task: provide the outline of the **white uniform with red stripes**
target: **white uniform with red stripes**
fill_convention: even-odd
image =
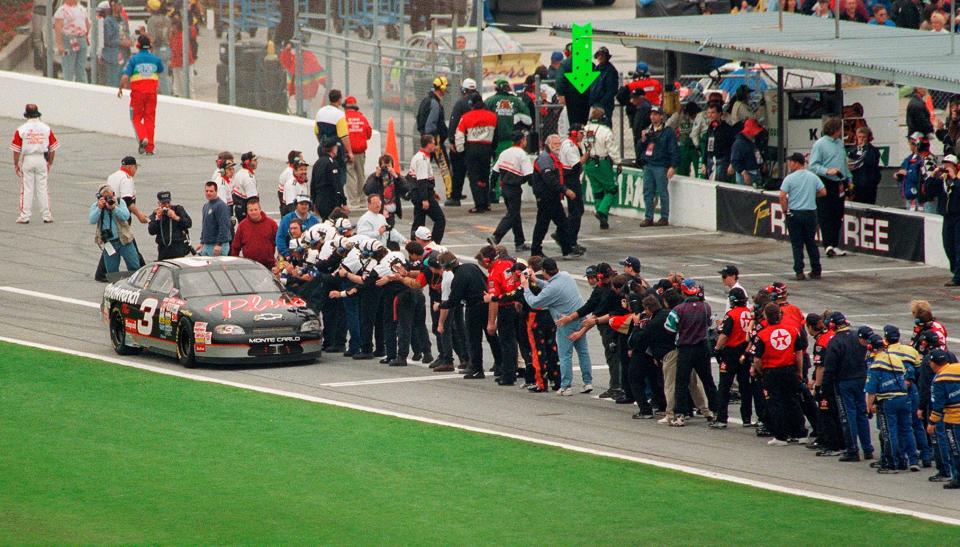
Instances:
[[[31,216],[34,197],[36,196],[43,220],[52,222],[52,214],[50,210],[48,187],[48,164],[45,156],[47,152],[55,151],[59,145],[50,127],[38,119],[30,119],[17,129],[11,142],[10,149],[21,154],[20,161],[21,176],[20,181],[20,193],[19,216],[18,222],[28,222]]]

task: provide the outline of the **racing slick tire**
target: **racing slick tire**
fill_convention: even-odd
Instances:
[[[176,340],[177,358],[180,364],[186,368],[192,368],[196,367],[196,361],[193,326],[188,319],[182,318],[178,323]]]
[[[126,344],[127,332],[126,334],[124,319],[119,307],[114,307],[111,311],[109,325],[110,337],[113,348],[118,355],[134,355],[141,352],[141,348],[133,347]]]

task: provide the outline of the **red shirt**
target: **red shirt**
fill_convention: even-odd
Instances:
[[[345,116],[348,128],[352,153],[357,154],[365,153],[367,146],[367,141],[372,137],[372,129],[366,117],[360,112],[351,108],[345,109]]]
[[[780,309],[782,317],[781,323],[788,324],[790,325],[798,331],[805,325],[805,318],[801,310],[796,306],[789,303],[780,305]]]
[[[659,80],[651,78],[643,78],[628,83],[626,86],[632,92],[634,89],[639,88],[643,89],[645,97],[652,105],[661,105],[662,89],[662,85]]]
[[[276,249],[275,244],[278,227],[277,223],[263,212],[260,222],[254,222],[249,216],[239,223],[230,246],[230,256],[242,256],[260,263],[269,268],[273,267],[276,263],[275,256]]]
[[[506,271],[515,263],[513,259],[505,258],[501,258],[494,261],[489,271],[487,292],[496,297],[501,297],[511,292],[517,288],[520,284],[514,278],[513,274]],[[505,306],[513,304],[509,302],[505,303],[501,302],[499,306]]]
[[[757,340],[756,354],[761,360],[762,369],[779,368],[796,365],[796,352],[803,347],[798,347],[799,341],[798,331],[791,326],[782,322],[778,324],[767,326],[758,333]]]
[[[727,335],[727,339],[725,343],[725,347],[736,347],[747,342],[747,329],[752,319],[752,313],[750,309],[744,306],[740,306],[731,309],[727,312],[721,327],[721,332]]]
[[[813,353],[813,365],[816,367],[822,366],[822,361],[823,355],[831,339],[835,336],[836,332],[835,330],[828,330],[816,336]]]

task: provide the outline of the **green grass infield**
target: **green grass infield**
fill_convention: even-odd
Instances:
[[[960,545],[960,529],[898,515],[879,513],[712,480],[638,464],[480,434],[160,375],[68,355],[0,342],[0,544],[113,543],[532,544],[863,544]]]

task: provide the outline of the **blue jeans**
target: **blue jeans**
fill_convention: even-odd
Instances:
[[[669,198],[667,174],[667,168],[646,165],[643,169],[643,192],[645,212],[645,218],[648,220],[653,220],[655,204],[655,198],[659,196],[660,202],[661,219],[669,219]]]
[[[121,258],[122,257],[128,271],[135,271],[141,267],[136,245],[132,242],[125,245],[121,245],[118,240],[111,242],[116,251],[113,255],[109,255],[106,251],[103,251],[104,271],[107,273],[118,272]]]
[[[931,447],[926,433],[923,421],[917,417],[916,413],[919,406],[919,395],[917,386],[914,384],[909,387],[908,395],[910,399],[910,407],[911,421],[916,447],[918,450],[921,461],[926,462],[931,462],[933,458]]]
[[[881,462],[884,467],[895,469],[917,464],[917,458],[916,445],[913,436],[909,396],[899,396],[878,403],[878,426],[880,430],[882,447]]]
[[[121,78],[121,72],[124,67],[118,62],[119,50],[116,48],[104,48],[101,53],[102,64],[104,69],[103,78],[105,85],[116,88],[118,86]]]
[[[747,172],[749,173],[751,182],[750,185],[756,186],[759,181],[760,174],[758,170],[748,170]],[[747,185],[747,184],[742,174],[739,170],[735,175],[736,180],[736,184],[741,185]]]
[[[864,389],[866,379],[856,379],[853,380],[838,381],[838,393],[841,399],[841,422],[843,426],[845,445],[847,455],[859,455],[857,440],[865,455],[874,453],[870,433],[869,422],[867,418],[866,403]]]
[[[939,474],[946,476],[950,476],[955,480],[960,480],[960,462],[955,462],[951,454],[950,445],[947,433],[947,425],[941,420],[935,424],[935,439],[937,451],[939,458]],[[954,442],[957,442],[956,435],[960,435],[960,431],[955,430]]]
[[[572,361],[574,348],[577,353],[583,384],[592,384],[592,368],[586,336],[582,337],[574,343],[569,340],[568,336],[580,328],[582,321],[579,319],[557,328],[556,339],[558,348],[561,377],[561,388],[569,388],[572,383],[573,376]]]
[[[170,57],[171,55],[170,48],[166,46],[163,46],[156,49],[155,53],[161,60],[164,66],[164,71],[159,74],[159,94],[167,95],[171,95],[170,80]]]
[[[204,244],[199,254],[201,256],[214,256],[214,250],[215,244]],[[230,242],[226,242],[221,245],[221,251],[219,256],[228,256],[230,251]]]
[[[65,34],[62,35],[63,45],[65,52],[62,58],[61,64],[63,72],[63,79],[66,81],[74,81],[83,83],[87,83],[86,63],[88,47],[84,36],[72,37]],[[78,49],[74,52],[72,43],[73,39],[77,41]]]
[[[950,465],[950,473],[953,482],[960,482],[960,424],[946,424],[941,422],[936,425],[943,427],[946,450],[945,451],[949,459]]]

